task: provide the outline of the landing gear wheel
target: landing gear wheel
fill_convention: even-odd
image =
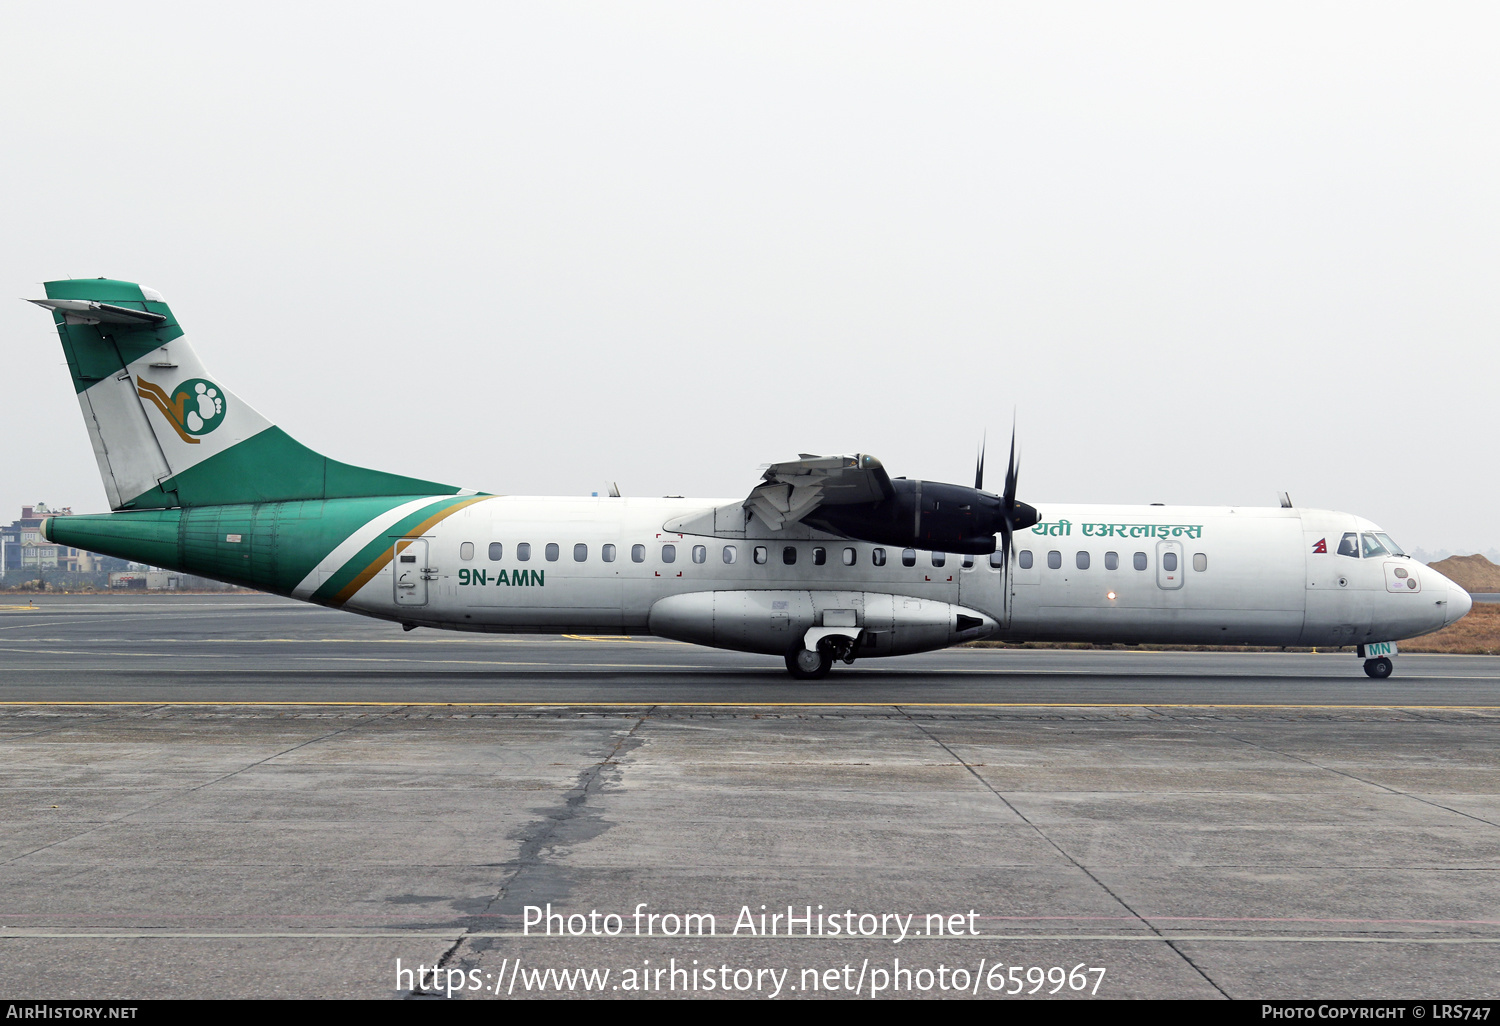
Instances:
[[[788,650],[785,659],[787,668],[794,678],[801,680],[821,679],[827,675],[832,667],[833,657],[831,652],[822,646],[816,651],[809,651],[799,642]]]
[[[1373,659],[1369,659],[1364,662],[1364,670],[1368,676],[1378,679],[1384,679],[1390,677],[1393,671],[1393,663],[1389,657],[1380,657]]]

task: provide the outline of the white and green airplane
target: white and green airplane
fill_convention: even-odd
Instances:
[[[1274,508],[1035,504],[1017,502],[1014,444],[1003,493],[984,492],[982,456],[974,487],[891,477],[873,456],[817,457],[770,465],[747,497],[734,499],[531,497],[491,494],[343,464],[302,446],[208,373],[160,294],[137,284],[100,278],[49,281],[38,304],[52,311],[113,513],[47,519],[44,534],[54,542],[229,582],[402,624],[480,632],[644,634],[781,657],[797,678],[821,678],[835,661],[920,652],[978,639],[1152,643],[1355,646],[1370,676],[1389,676],[1396,641],[1437,630],[1470,611],[1468,593],[1403,552],[1376,524],[1349,514],[1281,505]]]

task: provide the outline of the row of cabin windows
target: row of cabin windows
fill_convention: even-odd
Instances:
[[[788,545],[781,548],[780,558],[783,565],[795,565],[798,561],[798,546]],[[811,560],[814,566],[825,566],[829,560],[828,548],[815,545],[811,550]],[[860,555],[855,547],[842,547],[840,559],[843,566],[856,566]],[[532,544],[525,542],[515,544],[513,555],[517,561],[529,561],[532,557]],[[704,544],[690,546],[689,555],[693,563],[700,564],[707,562],[708,550]],[[764,565],[770,562],[770,548],[758,545],[752,548],[752,558],[755,564]],[[662,544],[660,554],[662,563],[674,563],[677,559],[677,544]],[[738,559],[738,547],[731,544],[722,547],[720,556],[724,564],[735,564]],[[574,562],[586,562],[589,557],[589,545],[577,542],[571,550]],[[879,567],[887,564],[887,552],[882,546],[870,550],[871,565]],[[548,561],[558,561],[561,557],[561,547],[556,543],[547,543],[543,548],[543,557]],[[504,556],[504,543],[490,542],[487,554],[490,561],[501,561]],[[617,546],[606,542],[600,548],[600,558],[607,563],[617,559]],[[630,559],[637,564],[646,560],[646,545],[636,544],[630,548]],[[471,542],[462,542],[459,549],[460,560],[469,561],[475,557],[475,545]],[[909,568],[917,564],[917,550],[908,548],[902,551],[902,565]],[[948,554],[933,551],[930,555],[932,567],[944,567]],[[973,555],[963,555],[961,564],[966,570],[973,567],[975,559]],[[1001,565],[1001,555],[997,552],[989,556],[990,567],[997,568]]]
[[[1178,555],[1174,552],[1165,552],[1162,557],[1162,568],[1172,573],[1178,569]],[[1081,570],[1088,570],[1091,564],[1091,554],[1085,550],[1078,550],[1075,557],[1075,566]],[[1144,571],[1148,569],[1149,563],[1147,553],[1138,551],[1134,553],[1132,563],[1135,570]],[[1047,552],[1047,566],[1051,569],[1060,569],[1062,565],[1062,553],[1056,549]],[[1034,554],[1029,550],[1022,550],[1018,555],[1019,566],[1023,569],[1031,569],[1034,564]],[[1117,570],[1120,564],[1118,552],[1110,551],[1105,553],[1104,561],[1106,570]],[[1193,570],[1204,573],[1207,569],[1207,557],[1205,553],[1195,553],[1192,558]]]
[[[704,544],[691,545],[689,555],[694,564],[707,562],[708,550]],[[782,547],[781,560],[784,565],[795,565],[798,560],[798,546],[790,545]],[[516,561],[529,561],[532,557],[532,545],[526,542],[516,543],[514,554]],[[763,565],[769,562],[770,552],[767,546],[753,546],[752,553],[754,564]],[[843,547],[841,555],[842,565],[857,566],[859,552],[853,547]],[[589,545],[577,542],[571,550],[574,562],[586,562],[589,556]],[[561,557],[561,547],[556,543],[547,543],[543,548],[543,556],[548,561],[557,562]],[[738,558],[737,545],[724,545],[720,555],[724,564],[735,564]],[[661,562],[674,563],[677,559],[677,545],[669,543],[661,546]],[[1087,550],[1078,550],[1075,556],[1075,566],[1082,571],[1091,568],[1091,555]],[[1017,554],[1020,569],[1032,569],[1035,563],[1032,550],[1022,550]],[[616,561],[617,545],[606,543],[600,547],[600,558],[607,563]],[[812,563],[816,566],[827,565],[828,553],[826,547],[812,547]],[[493,542],[488,545],[488,559],[499,562],[504,556],[504,543]],[[876,567],[886,565],[887,556],[885,548],[876,547],[870,552],[871,563]],[[1133,554],[1133,566],[1136,571],[1146,571],[1149,565],[1147,553],[1138,551]],[[1167,551],[1162,558],[1163,569],[1171,572],[1178,570],[1178,555]],[[631,562],[644,563],[646,556],[646,545],[633,544],[630,551]],[[902,550],[901,560],[904,567],[915,567],[917,560],[917,550],[909,548]],[[1062,553],[1056,549],[1047,552],[1047,566],[1051,569],[1061,569]],[[1104,557],[1105,570],[1119,569],[1119,553],[1109,550]],[[475,554],[474,542],[463,542],[460,546],[460,560],[471,561]],[[1207,570],[1207,555],[1195,552],[1192,559],[1194,571],[1203,572]],[[947,553],[930,552],[932,567],[945,567]],[[1003,555],[998,551],[988,556],[990,568],[1000,568]],[[960,563],[965,570],[974,567],[974,556],[964,554]]]

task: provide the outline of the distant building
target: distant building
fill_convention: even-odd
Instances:
[[[23,506],[21,517],[7,526],[0,527],[0,575],[10,571],[30,571],[53,570],[68,573],[89,573],[102,569],[101,561],[107,557],[47,541],[42,532],[42,524],[48,517],[73,515],[71,508],[51,509],[41,502],[33,506]]]
[[[118,571],[109,574],[109,588],[114,589],[118,588],[152,590],[175,590],[183,585],[183,576],[172,572],[151,570],[152,571]]]

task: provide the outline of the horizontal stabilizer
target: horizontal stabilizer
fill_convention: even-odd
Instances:
[[[51,299],[27,300],[46,309],[63,313],[67,324],[98,324],[102,323],[125,324],[147,327],[164,323],[168,319],[163,314],[126,308],[112,304],[87,300]]]

